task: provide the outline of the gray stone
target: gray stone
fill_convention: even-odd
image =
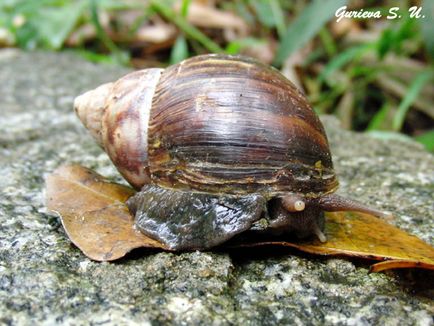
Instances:
[[[121,325],[157,323],[224,325],[292,324],[385,325],[433,325],[433,272],[413,270],[368,274],[368,262],[306,255],[293,250],[269,248],[183,253],[177,254],[139,249],[117,263],[98,263],[89,260],[68,240],[57,217],[49,213],[44,206],[44,177],[60,165],[74,162],[91,168],[116,181],[122,181],[105,154],[101,151],[81,125],[72,110],[73,97],[83,91],[125,74],[125,69],[88,63],[71,54],[26,53],[10,50],[0,52],[0,324],[25,325],[59,323],[81,325],[107,323]],[[340,129],[335,118],[323,117],[341,184],[339,192],[395,213],[394,224],[433,245],[434,159],[416,143],[393,140],[384,141]]]

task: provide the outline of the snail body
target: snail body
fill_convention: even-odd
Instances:
[[[220,55],[201,55],[164,69],[147,69],[131,73],[113,83],[105,84],[78,97],[74,104],[79,117],[125,178],[139,192],[128,200],[130,211],[135,215],[137,228],[149,236],[163,242],[169,249],[205,249],[219,244],[242,232],[250,229],[261,219],[266,220],[268,230],[274,233],[293,232],[301,238],[315,233],[321,241],[327,240],[322,232],[324,222],[323,211],[357,210],[382,216],[382,212],[333,194],[338,186],[327,139],[323,126],[303,95],[295,86],[276,70],[247,57]]]

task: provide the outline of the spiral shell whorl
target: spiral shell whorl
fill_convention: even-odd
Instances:
[[[80,119],[107,153],[118,170],[132,186],[138,189],[150,181],[148,165],[148,138],[147,133],[150,110],[155,89],[163,69],[153,68],[133,72],[112,83],[101,86],[76,98],[76,111]]]
[[[107,99],[111,91],[113,83],[107,83],[100,86],[93,90],[88,91],[79,96],[75,98],[74,103],[74,109],[77,115],[82,122],[84,126],[88,129],[92,136],[102,148],[103,146],[103,142],[101,134],[102,122],[102,118],[104,113],[105,105]]]

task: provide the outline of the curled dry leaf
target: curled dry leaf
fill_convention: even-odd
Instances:
[[[147,237],[134,228],[134,222],[124,202],[135,192],[130,188],[122,185],[111,183],[93,171],[77,165],[60,167],[47,178],[46,200],[48,208],[60,215],[64,228],[71,241],[89,258],[99,261],[109,261],[119,259],[132,250],[139,247],[158,248],[164,248],[160,243]]]
[[[292,247],[312,254],[342,256],[356,257],[383,261],[371,266],[371,271],[376,272],[388,269],[397,268],[409,268],[416,267],[428,269],[434,269],[434,248],[420,239],[405,232],[395,227],[372,215],[356,212],[326,212],[326,221],[325,233],[328,242],[322,243],[317,239],[306,242],[266,241],[244,244],[239,246],[248,246],[275,245]]]
[[[131,188],[106,181],[103,177],[88,169],[76,165],[60,167],[47,178],[47,205],[49,209],[56,212],[61,216],[62,222],[67,234],[73,243],[82,250],[85,255],[92,259],[100,261],[108,261],[120,258],[133,249],[140,247],[165,249],[163,245],[135,230],[133,218],[128,211],[125,202],[134,192]],[[243,239],[247,242],[232,244],[231,247],[251,247],[267,245],[289,246],[311,254],[348,256],[383,261],[372,266],[371,271],[375,272],[395,268],[409,268],[416,267],[428,269],[434,269],[434,248],[417,238],[371,215],[352,212],[326,213],[326,227],[325,232],[328,239],[327,243],[322,243],[317,240],[299,242],[279,241],[248,242],[248,234]]]

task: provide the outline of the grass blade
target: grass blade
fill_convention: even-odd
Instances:
[[[379,130],[383,125],[387,118],[387,114],[389,113],[391,107],[388,102],[385,102],[383,106],[380,109],[373,117],[370,121],[366,129],[366,131]]]
[[[319,81],[323,81],[327,80],[330,75],[334,72],[361,55],[370,49],[375,47],[371,44],[363,44],[363,45],[351,47],[347,49],[332,59],[325,67],[322,71],[319,76]]]
[[[272,9],[273,16],[277,30],[279,37],[279,38],[283,38],[285,34],[285,24],[284,15],[282,9],[278,0],[269,0],[271,9]]]
[[[40,16],[38,17],[39,25],[39,32],[50,48],[55,49],[60,49],[64,42],[75,26],[78,20],[82,14],[86,4],[84,1],[77,1],[79,2],[66,4],[62,7],[45,8],[40,11]]]
[[[415,140],[424,145],[426,149],[433,152],[434,150],[434,129],[431,130],[420,135],[416,137],[415,136]]]
[[[183,34],[180,34],[177,38],[173,47],[172,47],[170,59],[170,63],[173,64],[177,63],[187,58],[188,58],[189,54],[187,42]]]
[[[244,38],[235,40],[231,42],[226,46],[225,51],[228,54],[234,55],[239,53],[242,50],[249,47],[261,46],[266,44],[266,40],[262,39],[258,39],[250,37],[246,38]]]
[[[422,19],[417,19],[421,26],[421,30],[424,40],[427,51],[431,58],[434,59],[434,5],[434,1],[430,0],[422,0],[423,15],[426,16]]]
[[[394,117],[392,125],[393,130],[397,131],[401,130],[406,115],[412,104],[426,83],[431,80],[434,76],[434,70],[427,70],[429,71],[424,71],[418,74],[413,81],[409,87],[405,96],[401,102]]]
[[[259,0],[250,0],[249,2],[254,9],[257,17],[262,25],[267,27],[272,28],[276,27],[279,38],[283,38],[286,31],[284,15],[279,0],[271,0],[267,1]]]
[[[117,46],[106,33],[100,23],[98,9],[98,5],[96,0],[91,0],[90,5],[91,16],[91,20],[96,30],[98,37],[111,53],[113,56],[116,62],[123,65],[127,65],[129,61],[129,57],[126,53],[121,51]]]
[[[181,14],[183,18],[187,17],[188,12],[191,1],[192,0],[183,0],[181,6]]]
[[[288,56],[303,46],[328,22],[331,17],[333,17],[337,9],[346,4],[347,0],[331,0],[325,1],[315,0],[305,7],[302,12],[290,25],[287,30],[277,51],[274,62],[274,65],[280,66]]]
[[[260,24],[269,28],[272,28],[276,26],[276,24],[273,13],[270,3],[270,1],[256,0],[251,0],[249,1],[250,5],[254,8],[254,11],[258,20]]]
[[[319,33],[319,36],[328,56],[331,57],[335,56],[337,49],[335,42],[332,35],[331,34],[328,30],[327,28],[322,28]]]

